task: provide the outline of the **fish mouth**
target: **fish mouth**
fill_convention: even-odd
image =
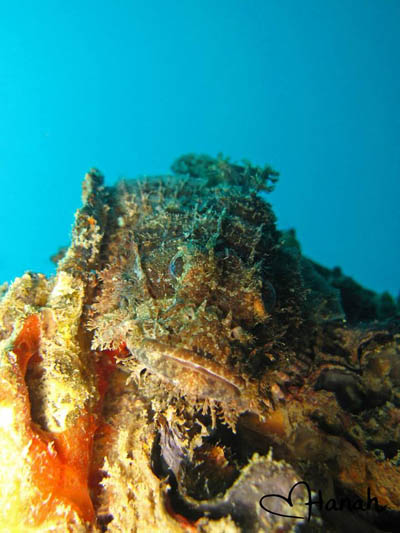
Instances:
[[[234,402],[236,404],[240,402],[245,385],[244,379],[237,375],[230,369],[214,361],[202,357],[192,350],[174,347],[152,339],[146,339],[138,346],[131,346],[127,343],[128,349],[137,360],[152,372],[170,382],[180,390],[181,394],[198,398],[209,399],[224,403]]]

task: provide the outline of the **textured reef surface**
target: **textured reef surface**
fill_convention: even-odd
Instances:
[[[313,532],[396,531],[400,526],[400,322],[399,309],[389,294],[380,295],[365,289],[338,269],[328,269],[303,256],[294,231],[279,232],[271,205],[264,200],[278,178],[273,168],[230,163],[228,159],[188,154],[172,164],[173,175],[122,181],[113,187],[104,186],[102,175],[94,169],[84,177],[82,207],[77,212],[70,246],[56,254],[57,274],[50,278],[29,272],[0,290],[0,531],[143,532]]]

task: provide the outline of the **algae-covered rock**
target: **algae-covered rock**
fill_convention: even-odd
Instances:
[[[104,186],[102,175],[95,169],[85,176],[81,209],[77,212],[70,246],[57,255],[57,274],[51,278],[29,272],[0,291],[0,502],[1,523],[4,531],[172,531],[225,532],[250,531],[387,531],[397,523],[400,510],[399,434],[400,405],[399,318],[392,297],[367,291],[337,268],[330,270],[304,257],[294,231],[278,232],[272,206],[259,194],[271,191],[278,177],[273,168],[231,163],[228,158],[187,154],[172,164],[173,175],[122,181],[112,187]],[[274,493],[275,507],[265,504]]]

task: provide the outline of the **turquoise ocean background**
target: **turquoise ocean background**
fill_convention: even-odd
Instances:
[[[86,170],[95,165],[105,174],[108,185],[120,178],[168,172],[173,159],[187,152],[230,155],[233,161],[245,158],[259,165],[269,163],[282,174],[275,191],[269,196],[281,229],[295,227],[305,255],[329,267],[340,265],[344,272],[374,291],[388,290],[396,297],[400,287],[400,0],[259,0],[101,1],[17,1],[0,3],[0,135],[1,223],[0,282],[9,281],[29,270],[51,274],[55,271],[48,257],[68,243],[74,212],[80,205],[81,182]]]

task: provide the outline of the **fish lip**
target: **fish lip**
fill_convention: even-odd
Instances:
[[[227,401],[240,401],[246,384],[245,380],[230,369],[215,361],[204,358],[193,351],[185,348],[175,347],[168,344],[164,344],[154,339],[145,338],[138,346],[131,346],[127,343],[128,348],[132,355],[150,370],[172,382],[191,395],[188,378],[192,372],[202,377],[193,384],[193,395],[199,397],[206,398],[210,397],[214,400],[224,402],[224,395]],[[210,391],[215,391],[215,395],[210,396]],[[205,389],[202,394],[201,383]]]

